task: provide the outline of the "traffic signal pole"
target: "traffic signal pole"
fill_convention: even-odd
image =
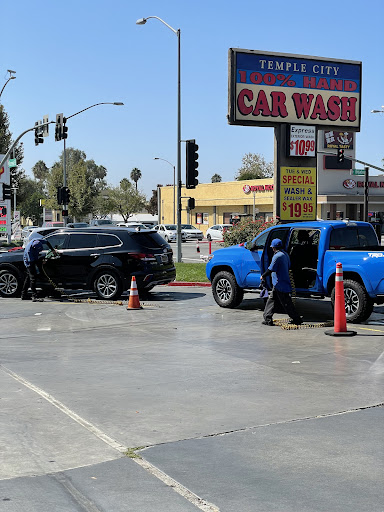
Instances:
[[[12,144],[7,152],[4,156],[0,163],[0,167],[1,169],[7,160],[8,160],[11,153],[16,146],[17,144],[23,136],[27,133],[36,129],[36,126],[33,127],[22,132]],[[52,121],[49,121],[38,126],[42,127],[50,124],[54,124],[56,122]]]
[[[67,187],[67,182],[66,163],[66,138],[64,138],[63,141],[63,187]],[[65,228],[67,225],[68,219],[68,215],[63,215],[63,221]],[[68,205],[64,203],[63,208],[63,212],[67,212]]]

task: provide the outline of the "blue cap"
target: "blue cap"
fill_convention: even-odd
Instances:
[[[282,247],[282,241],[279,239],[277,238],[273,240],[271,244],[271,247],[274,248]]]

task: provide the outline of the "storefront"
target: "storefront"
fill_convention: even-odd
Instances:
[[[199,184],[194,190],[188,190],[183,187],[181,192],[182,200],[182,223],[193,224],[204,232],[211,226],[222,223],[228,223],[233,215],[248,214],[252,217],[268,220],[272,218],[274,184],[273,179],[260,179],[254,180]],[[173,223],[174,215],[173,211],[174,203],[173,186],[159,188],[159,223]],[[190,211],[187,209],[188,197],[193,197],[195,201],[195,209]]]

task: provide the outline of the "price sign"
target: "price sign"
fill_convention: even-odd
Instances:
[[[289,156],[301,156],[312,157],[316,156],[315,150],[316,142],[316,130],[314,126],[290,125],[290,151]]]
[[[316,167],[300,168],[302,167],[280,167],[280,219],[288,221],[303,221],[316,220],[317,187],[316,174]]]

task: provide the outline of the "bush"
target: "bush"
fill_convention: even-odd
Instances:
[[[224,246],[226,247],[237,244],[251,241],[260,233],[266,229],[276,224],[275,220],[270,221],[256,220],[243,219],[235,225],[229,230],[224,232]]]

